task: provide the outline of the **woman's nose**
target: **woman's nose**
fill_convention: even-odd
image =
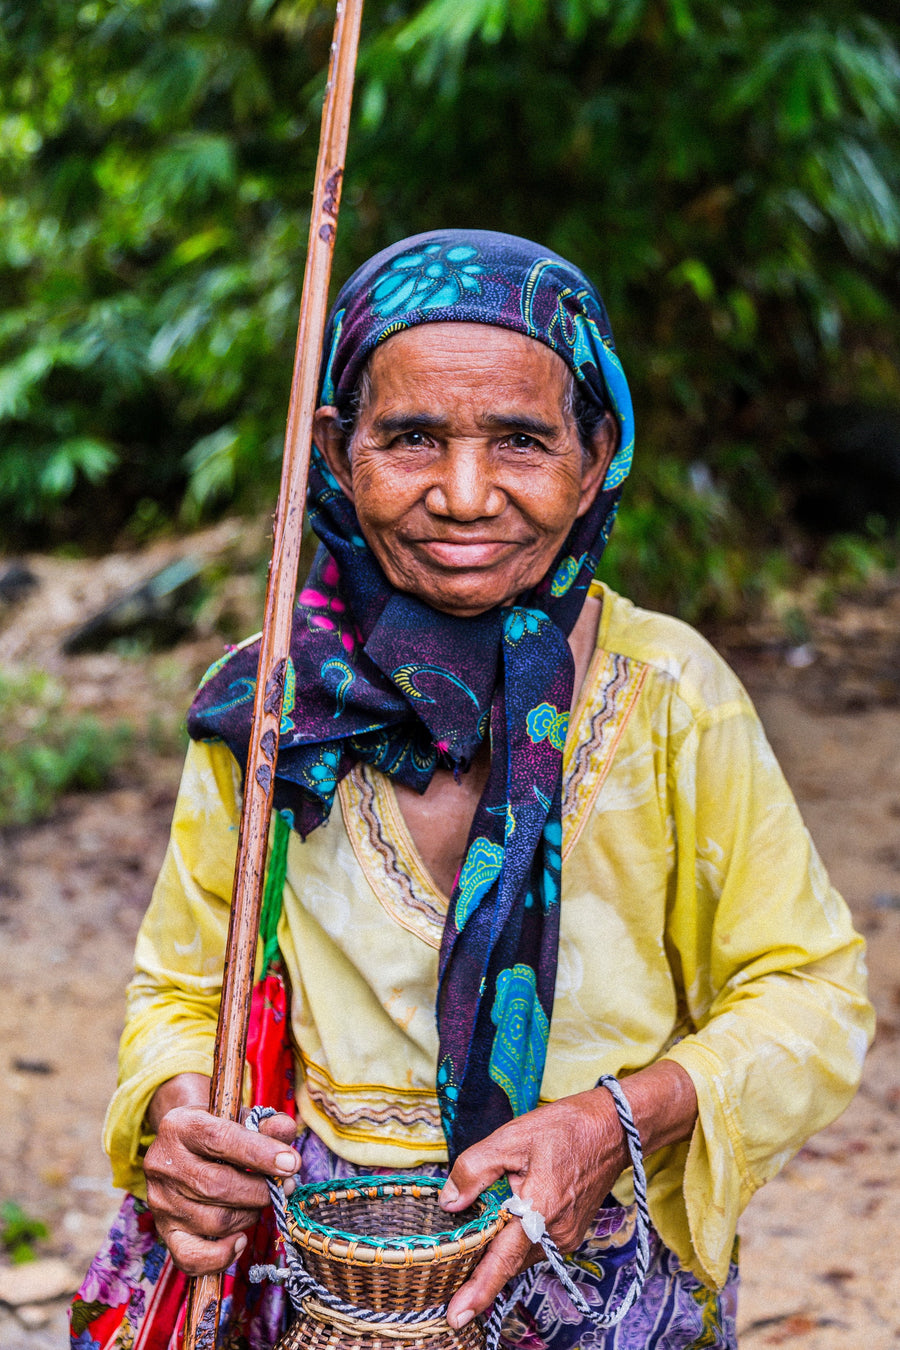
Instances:
[[[468,521],[500,514],[505,504],[504,494],[493,478],[489,455],[486,449],[467,443],[449,442],[436,465],[435,477],[426,494],[425,503],[431,513],[461,521]]]

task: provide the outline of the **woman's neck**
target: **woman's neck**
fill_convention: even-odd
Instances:
[[[602,609],[602,597],[589,595],[571,632],[568,640],[575,664],[572,704],[573,711],[578,702],[596,646]]]

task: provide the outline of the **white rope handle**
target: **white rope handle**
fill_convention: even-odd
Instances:
[[[650,1218],[647,1202],[647,1187],[640,1137],[627,1099],[617,1079],[611,1075],[602,1075],[596,1084],[610,1091],[625,1136],[633,1169],[636,1212],[636,1250],[632,1282],[614,1313],[596,1312],[586,1301],[570,1275],[560,1250],[547,1231],[544,1217],[533,1208],[531,1201],[514,1195],[507,1199],[502,1207],[521,1219],[523,1230],[532,1242],[541,1244],[548,1263],[576,1308],[599,1329],[607,1329],[619,1323],[633,1306],[643,1289],[650,1258],[649,1239]],[[527,1296],[537,1279],[538,1267],[533,1267],[517,1279],[506,1296],[499,1296],[486,1323],[486,1350],[497,1350],[503,1319],[511,1304]]]

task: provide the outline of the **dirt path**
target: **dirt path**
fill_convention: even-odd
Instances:
[[[78,685],[80,702],[129,713],[146,739],[152,723],[156,753],[142,752],[110,793],[66,800],[53,823],[0,836],[0,1042],[5,1091],[0,1096],[0,1200],[13,1200],[48,1223],[52,1236],[40,1254],[62,1258],[75,1278],[85,1269],[116,1206],[99,1140],[103,1110],[114,1086],[116,1049],[133,938],[164,848],[180,758],[173,728],[197,675],[222,647],[214,631],[161,657],[58,657],[57,637],[85,603],[72,597],[79,587],[96,598],[86,565],[41,562],[42,591],[22,605],[0,636],[0,662],[39,661]],[[801,1350],[882,1350],[900,1344],[900,1282],[894,1274],[896,1235],[900,1228],[900,1067],[897,1056],[900,1015],[900,708],[883,700],[895,691],[878,683],[865,623],[853,631],[869,670],[836,699],[828,662],[847,673],[824,637],[818,662],[793,670],[769,638],[750,648],[725,634],[825,860],[869,940],[872,987],[881,1022],[862,1091],[842,1119],[817,1137],[751,1205],[742,1223],[741,1350],[783,1345]],[[0,1345],[5,1350],[56,1350],[67,1343],[62,1299],[14,1311],[0,1304]],[[107,588],[151,571],[147,564],[104,561]],[[883,635],[891,630],[879,608],[871,620]]]
[[[900,1121],[900,1064],[897,1053],[900,1014],[900,710],[881,708],[840,715],[811,712],[793,692],[756,689],[754,695],[773,743],[836,885],[846,896],[868,941],[872,994],[879,1017],[877,1037],[867,1063],[862,1090],[843,1117],[812,1140],[778,1178],[753,1199],[742,1224],[741,1348],[745,1350],[782,1345],[812,1350],[887,1350],[900,1344],[900,1283],[896,1271],[897,1234],[900,1229]]]

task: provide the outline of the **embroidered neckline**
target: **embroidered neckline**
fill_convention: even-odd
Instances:
[[[390,780],[359,761],[337,787],[345,827],[358,862],[378,901],[395,921],[437,951],[440,946],[449,899],[439,891],[424,865],[400,811]]]
[[[358,861],[379,903],[400,926],[417,936],[435,950],[440,948],[449,897],[441,891],[425,866],[400,809],[391,779],[358,762],[337,788],[345,827]],[[593,653],[570,723],[563,760],[563,861],[570,855],[582,831],[608,772],[648,671],[647,665],[598,646]]]
[[[649,669],[647,665],[632,658],[598,649],[592,664],[592,680],[584,682],[591,695],[580,708],[576,722],[577,734],[567,741],[564,762],[562,817],[563,825],[563,863],[570,856],[590,815],[601,788],[609,773],[626,726],[635,707]]]

